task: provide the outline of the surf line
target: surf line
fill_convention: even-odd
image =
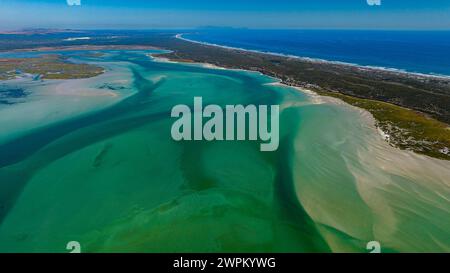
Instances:
[[[263,152],[272,152],[277,150],[279,146],[279,105],[246,105],[226,105],[223,110],[222,106],[212,104],[204,106],[202,97],[194,97],[194,105],[192,110],[188,105],[177,105],[172,108],[171,117],[177,119],[173,124],[171,131],[172,138],[176,141],[226,141],[261,141],[260,150]]]

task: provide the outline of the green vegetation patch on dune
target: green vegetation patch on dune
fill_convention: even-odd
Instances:
[[[450,128],[444,123],[429,117],[419,112],[384,102],[358,98],[345,95],[335,92],[316,91],[321,95],[329,96],[341,99],[347,103],[364,109],[370,112],[376,120],[376,126],[386,134],[386,139],[391,145],[406,150],[410,150],[422,154],[437,158],[450,160]]]

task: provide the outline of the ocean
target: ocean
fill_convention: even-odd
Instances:
[[[374,31],[352,30],[259,30],[237,29],[204,29],[183,34],[184,38],[208,43],[257,51],[277,53],[325,60],[342,62],[359,65],[395,69],[411,72],[429,74],[450,75],[450,31]]]

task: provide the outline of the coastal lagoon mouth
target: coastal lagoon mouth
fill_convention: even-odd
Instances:
[[[450,205],[450,163],[394,149],[382,140],[367,113],[342,103],[274,84],[274,79],[252,72],[218,69],[195,64],[182,64],[157,61],[147,56],[150,51],[103,51],[101,56],[84,56],[79,52],[63,52],[76,60],[98,64],[107,68],[105,75],[83,80],[28,82],[13,83],[30,93],[19,104],[0,105],[0,125],[3,129],[0,135],[0,252],[66,252],[65,245],[72,240],[80,242],[83,252],[365,252],[367,243],[375,240],[381,243],[384,252],[450,252],[449,229]],[[194,96],[202,97],[205,104],[280,105],[280,148],[274,153],[261,153],[258,143],[247,141],[219,142],[174,142],[169,134],[173,121],[170,117],[171,107],[181,104],[191,105]]]

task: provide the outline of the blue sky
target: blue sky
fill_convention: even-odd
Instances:
[[[66,0],[0,0],[0,29],[15,29],[27,27],[93,28],[149,29],[156,28],[192,28],[204,26],[221,26],[259,28],[323,28],[330,29],[335,28],[358,29],[450,29],[450,0],[381,0],[381,6],[369,6],[366,0],[228,0],[163,0],[81,0],[81,6],[68,6]]]

